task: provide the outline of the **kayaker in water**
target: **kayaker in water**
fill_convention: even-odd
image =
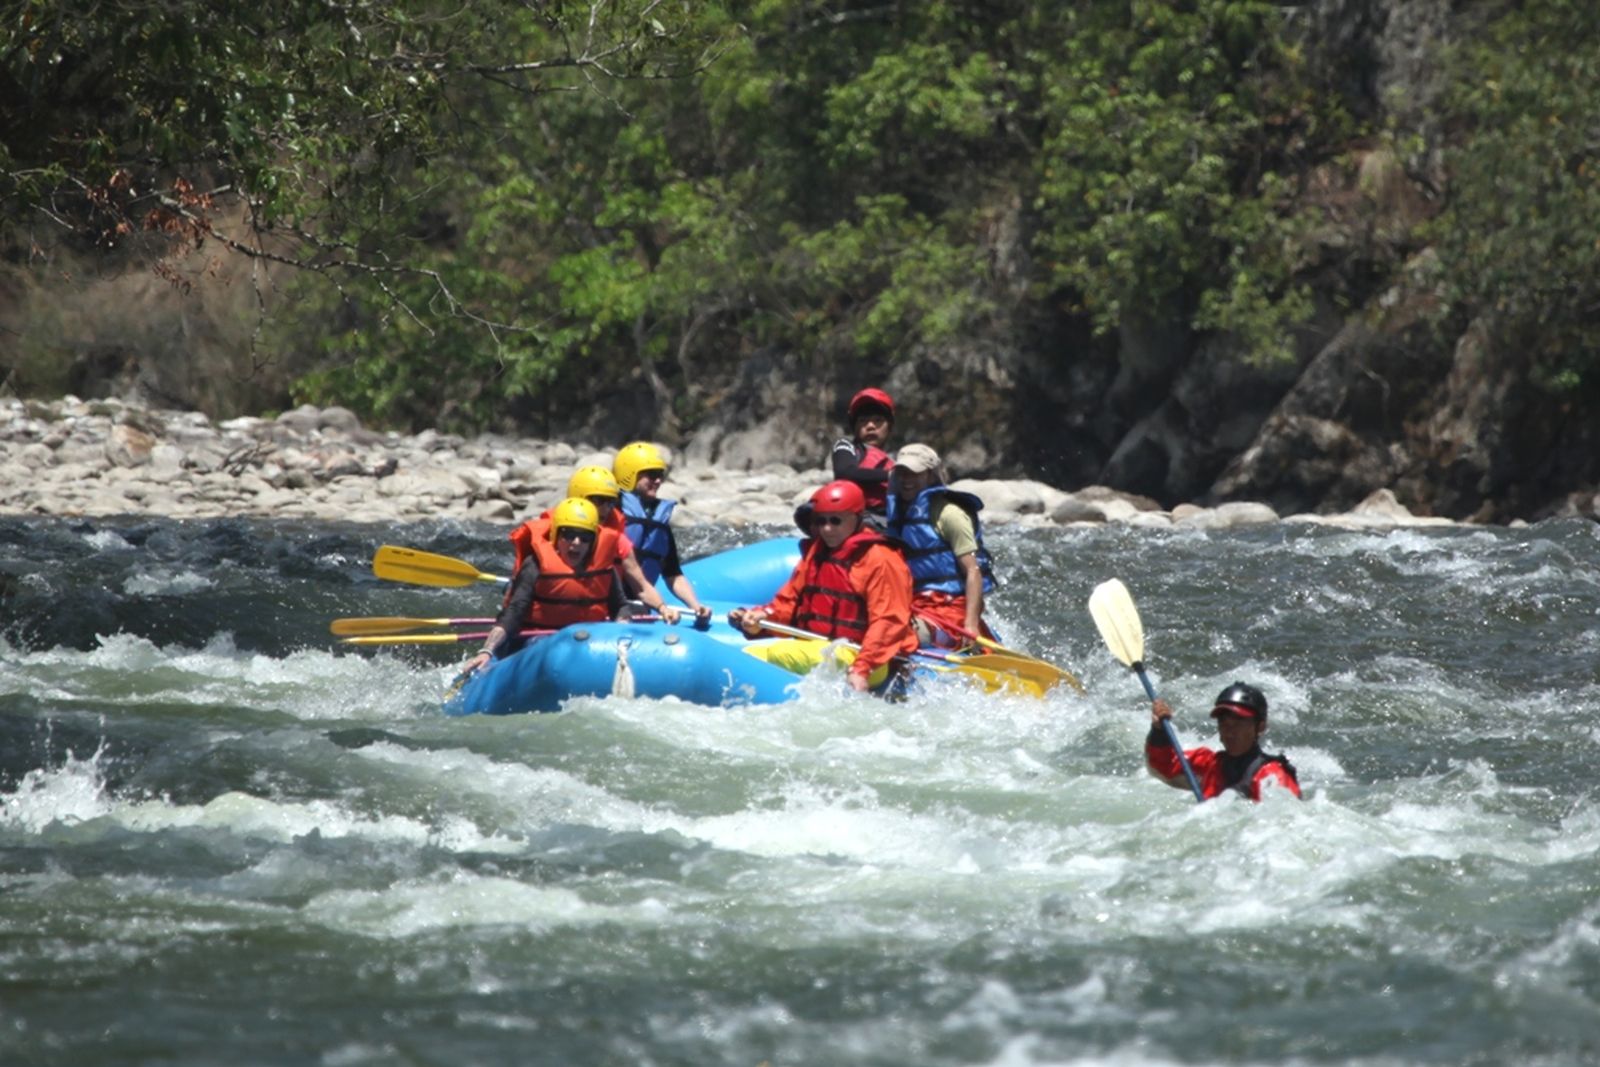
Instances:
[[[859,691],[866,691],[903,672],[904,658],[919,647],[911,623],[912,580],[904,559],[881,533],[862,526],[866,502],[860,486],[840,479],[820,488],[810,498],[809,526],[813,535],[801,542],[802,559],[770,603],[762,607],[734,609],[728,620],[750,637],[762,636],[761,620],[768,619],[830,638],[842,638],[861,646],[846,675],[850,686]]]
[[[645,442],[632,442],[619,450],[613,460],[612,473],[621,492],[620,511],[645,580],[652,585],[664,574],[669,588],[701,622],[709,621],[712,610],[700,604],[692,584],[683,571],[670,520],[676,502],[658,496],[668,470],[667,462],[655,445]]]
[[[498,651],[507,654],[521,645],[520,639],[507,643],[509,636],[528,628],[549,630],[580,622],[609,620],[618,617],[626,602],[618,567],[619,538],[615,530],[602,526],[597,509],[587,498],[566,498],[549,511],[517,527],[510,536],[517,554],[513,577],[501,610],[479,651],[463,668],[467,673],[485,666]]]
[[[1231,789],[1259,802],[1263,787],[1282,787],[1298,798],[1301,794],[1294,766],[1283,756],[1263,753],[1259,741],[1267,729],[1268,701],[1259,688],[1237,681],[1217,695],[1211,715],[1217,722],[1222,753],[1205,747],[1184,750],[1206,799],[1214,798]],[[1187,790],[1189,785],[1161,721],[1172,716],[1172,708],[1159,697],[1153,701],[1152,724],[1145,743],[1145,756],[1150,773],[1173,787]]]
[[[889,394],[878,388],[865,388],[854,394],[847,407],[847,419],[853,436],[837,440],[832,451],[832,468],[835,479],[852,482],[862,489],[869,525],[880,526],[887,510],[888,477],[895,463],[885,449],[894,422],[894,403]]]
[[[613,531],[618,537],[618,564],[630,594],[658,612],[664,621],[676,625],[680,614],[677,608],[667,605],[641,567],[634,541],[627,532],[625,519],[620,504],[621,489],[611,470],[597,465],[578,468],[569,479],[566,492],[568,498],[585,498],[598,510],[601,528]]]
[[[937,452],[927,444],[913,443],[899,449],[889,481],[887,534],[901,542],[913,578],[914,594],[912,609],[917,634],[922,644],[951,648],[967,646],[970,633],[994,639],[982,617],[985,596],[995,588],[990,556],[984,545],[978,514],[984,504],[977,496],[947,488],[947,475]]]

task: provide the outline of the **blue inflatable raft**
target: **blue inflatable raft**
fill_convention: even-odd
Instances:
[[[800,559],[799,542],[796,538],[774,538],[712,554],[683,564],[684,575],[691,581],[700,600],[707,603],[727,603],[733,606],[755,606],[767,603],[790,576]],[[668,603],[677,604],[676,600],[664,579],[658,579],[656,586]]]
[[[446,698],[447,714],[502,714],[557,710],[563,702],[577,696],[677,697],[690,702],[715,706],[776,703],[793,698],[797,676],[744,652],[745,637],[725,622],[728,609],[768,603],[799,562],[799,544],[796,538],[774,538],[685,562],[684,569],[702,603],[713,609],[713,623],[704,631],[685,624],[605,622],[579,624],[532,642],[468,679]],[[678,603],[663,580],[656,585],[668,603]]]
[[[734,548],[683,563],[683,570],[694,586],[699,602],[711,610],[713,619],[705,631],[720,639],[742,645],[746,638],[726,622],[728,612],[734,608],[758,606],[769,602],[788,578],[799,561],[799,541],[794,538],[776,538]],[[656,588],[666,603],[682,609],[682,605],[662,578],[657,580]]]
[[[742,651],[740,646],[686,625],[670,626],[660,623],[597,622],[573,625],[533,642],[467,679],[445,702],[447,715],[504,714],[558,710],[565,701],[577,696],[672,697],[713,707],[779,703],[794,698],[799,677]]]

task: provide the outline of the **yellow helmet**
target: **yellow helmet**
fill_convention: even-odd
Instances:
[[[569,498],[586,498],[595,496],[617,498],[621,497],[617,480],[609,469],[598,466],[586,466],[575,471],[569,480],[566,491]]]
[[[598,511],[589,500],[579,497],[570,497],[563,500],[552,509],[549,534],[550,542],[555,543],[560,529],[578,529],[593,533],[598,533],[600,523]]]
[[[638,476],[642,471],[657,470],[666,471],[668,463],[656,447],[649,443],[640,441],[628,444],[619,450],[614,460],[612,469],[618,486],[624,490],[634,490]]]

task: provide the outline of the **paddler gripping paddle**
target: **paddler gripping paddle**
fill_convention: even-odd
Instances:
[[[1119,579],[1111,579],[1097,586],[1092,592],[1088,603],[1089,611],[1107,647],[1118,661],[1134,670],[1152,703],[1157,699],[1157,694],[1146,673],[1143,662],[1144,642],[1141,620],[1130,593]],[[1197,801],[1204,801],[1203,791],[1185,754],[1170,719],[1162,718],[1162,724]]]

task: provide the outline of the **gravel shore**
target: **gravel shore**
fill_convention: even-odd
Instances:
[[[500,523],[518,522],[558,502],[572,470],[589,463],[610,467],[613,449],[484,434],[470,439],[428,431],[413,435],[369,431],[347,409],[302,407],[273,418],[243,417],[215,423],[203,414],[142,407],[118,400],[82,400],[70,396],[52,401],[0,399],[0,514],[63,516],[158,515],[175,518],[250,516],[390,523],[449,517]],[[1146,498],[1095,485],[1070,491],[1031,480],[956,479],[951,485],[976,493],[984,502],[987,525],[1064,526],[1111,523],[1163,528],[1215,528],[1285,521],[1361,528],[1453,524],[1450,520],[1414,516],[1383,489],[1346,514],[1280,516],[1264,503],[1229,503],[1209,508],[1183,504],[1169,511]],[[678,500],[677,524],[789,524],[796,505],[832,476],[823,465],[800,469],[781,462],[738,471],[684,462],[672,467],[662,495]]]

